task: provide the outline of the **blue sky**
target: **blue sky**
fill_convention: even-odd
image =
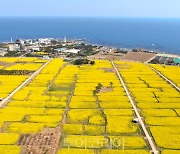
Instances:
[[[167,17],[180,18],[180,0],[0,0],[0,16],[108,16],[129,17]]]

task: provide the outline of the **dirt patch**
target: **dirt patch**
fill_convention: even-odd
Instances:
[[[88,56],[88,59],[94,60],[95,59],[109,60],[121,60],[121,58],[122,58],[124,54],[115,54],[111,53],[107,54],[101,53],[96,54],[91,56]]]
[[[102,87],[100,91],[100,93],[111,92],[113,89],[110,87]]]
[[[105,70],[105,72],[114,72],[116,71],[112,68],[99,68],[99,70]]]
[[[9,66],[11,64],[1,61],[0,62],[0,66]]]
[[[21,154],[55,154],[58,149],[59,142],[61,131],[60,125],[59,127],[53,128],[44,128],[44,130],[37,134],[25,134],[21,135],[20,139],[19,140],[18,145],[22,146]]]
[[[156,54],[152,53],[138,52],[129,52],[127,55],[122,58],[122,60],[135,61],[146,62],[154,57]]]
[[[131,68],[132,67],[128,64],[116,64],[116,66],[117,66],[119,70],[126,70]]]

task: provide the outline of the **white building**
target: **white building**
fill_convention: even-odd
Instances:
[[[12,43],[8,44],[8,51],[20,51],[20,45]]]
[[[65,50],[62,52],[67,53],[72,53],[76,54],[81,50],[75,49],[68,49],[70,50]]]
[[[39,40],[38,38],[38,43],[41,44],[46,44],[47,45],[51,43],[51,39],[45,38],[40,38]]]

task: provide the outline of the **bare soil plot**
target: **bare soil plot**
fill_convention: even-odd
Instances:
[[[100,93],[110,92],[114,90],[110,87],[102,87],[100,91]]]
[[[138,52],[129,52],[127,55],[122,58],[122,60],[135,61],[146,62],[153,58],[156,54],[152,53]]]
[[[18,145],[22,146],[22,150],[21,153],[24,154],[28,154],[32,153],[37,154],[42,154],[46,153],[47,154],[54,154],[58,150],[58,146],[60,135],[60,127],[56,127],[58,128],[46,128],[41,132],[37,134],[27,134],[21,135]]]
[[[109,53],[105,54],[103,53],[99,53],[88,57],[90,59],[95,59],[108,60],[120,60],[123,56],[125,54],[117,54]]]

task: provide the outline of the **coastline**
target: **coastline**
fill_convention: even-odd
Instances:
[[[142,50],[142,52],[147,53],[153,53],[157,55],[155,56],[161,56],[170,57],[179,58],[180,56],[180,52],[179,54],[175,53],[171,53],[169,50],[169,52],[167,51],[163,51],[159,49],[153,49],[142,47],[132,47],[132,48],[125,46],[117,46],[108,44],[94,43],[85,38],[80,38],[76,39],[68,39],[71,41],[82,41],[86,44],[96,46],[102,46],[103,48],[114,49],[118,49],[127,50],[128,52],[132,52],[133,49]],[[36,39],[34,40],[39,39],[52,39],[63,40],[63,38],[29,38],[26,40]],[[9,43],[11,42],[0,42],[0,44]]]
[[[142,47],[135,47],[129,48],[126,46],[120,46],[122,47],[110,45],[97,43],[93,43],[87,42],[87,43],[92,45],[103,46],[109,48],[125,49],[129,50],[129,51],[133,49],[142,49],[148,51],[152,51],[152,53],[156,53],[158,55],[162,55],[160,56],[165,55],[172,57],[175,56],[177,57],[180,57],[180,51],[178,55],[178,53],[172,53],[169,51],[163,51],[159,49],[153,49]]]

